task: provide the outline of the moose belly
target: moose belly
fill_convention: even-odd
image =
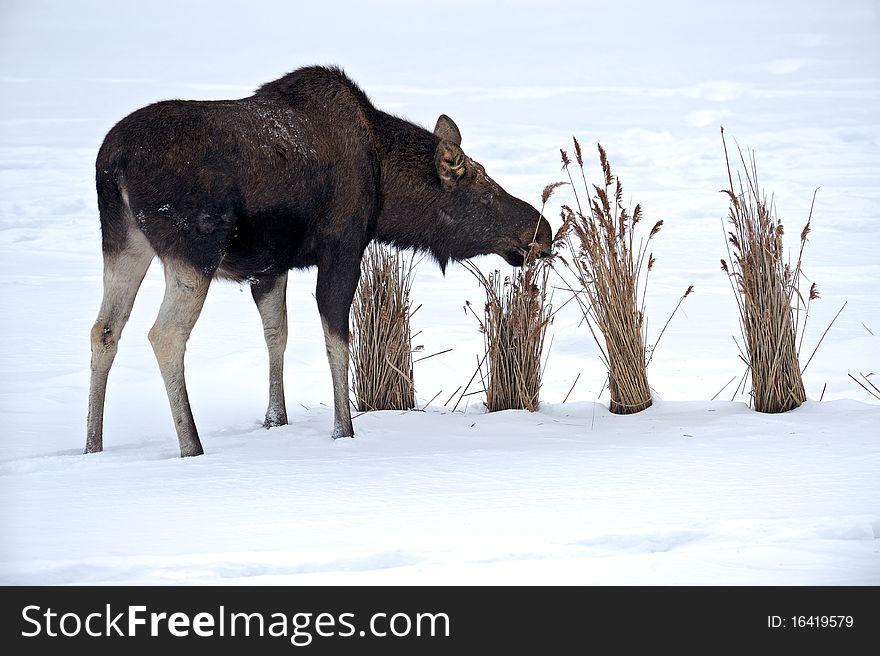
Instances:
[[[226,249],[215,276],[239,281],[279,274],[295,268],[307,268],[316,264],[315,241],[306,221],[293,215],[288,211],[270,210],[243,217],[233,227]]]

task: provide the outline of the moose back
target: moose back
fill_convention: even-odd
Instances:
[[[289,269],[317,266],[316,300],[322,322],[334,393],[334,437],[353,436],[348,397],[349,311],[359,278],[361,257],[370,239],[430,253],[444,270],[448,262],[494,252],[513,265],[522,265],[530,245],[536,241],[545,255],[551,248],[551,228],[534,207],[508,193],[462,150],[460,131],[451,119],[441,114],[433,132],[375,108],[363,91],[338,68],[307,67],[263,85],[249,98],[221,101],[163,101],[139,109],[117,123],[106,136],[95,161],[104,268],[102,304],[91,332],[91,372],[85,452],[103,450],[103,414],[108,375],[139,287],[154,256],[164,264],[165,295],[149,337],[165,384],[182,457],[204,453],[190,406],[184,375],[185,346],[214,278],[248,282],[262,320],[269,356],[269,399],[265,427],[287,424],[282,362],[287,339],[286,289]]]

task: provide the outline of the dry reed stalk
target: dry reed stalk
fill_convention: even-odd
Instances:
[[[623,204],[623,189],[619,178],[613,175],[605,150],[598,144],[599,158],[603,176],[602,185],[587,185],[580,145],[575,137],[574,142],[576,160],[581,172],[587,207],[582,206],[571,172],[571,161],[565,150],[560,150],[564,168],[575,191],[577,210],[562,205],[562,225],[556,239],[571,252],[571,261],[566,264],[575,277],[577,289],[569,286],[580,306],[607,370],[611,412],[618,414],[636,413],[650,406],[653,402],[646,370],[651,358],[646,354],[645,297],[648,276],[656,260],[648,250],[649,241],[660,231],[663,220],[655,222],[646,239],[635,241],[635,228],[643,216],[641,206],[637,204],[631,213]],[[691,285],[684,294],[655,342],[655,346],[666,327],[682,302],[694,289]]]
[[[869,379],[875,374],[871,373],[866,374],[861,372],[858,374],[864,383],[859,380],[850,373],[847,374],[850,378],[877,400],[880,400],[880,389]]]
[[[811,285],[806,300],[799,290],[802,273],[802,257],[810,225],[812,210],[801,233],[797,261],[793,267],[783,259],[783,243],[784,227],[776,215],[773,203],[759,187],[755,160],[753,152],[747,165],[741,149],[739,153],[745,179],[738,173],[735,187],[722,127],[721,132],[730,187],[721,191],[728,196],[730,204],[727,219],[730,229],[726,232],[729,261],[721,259],[722,270],[728,274],[738,305],[742,335],[747,351],[740,356],[746,362],[751,382],[751,396],[755,411],[771,413],[782,412],[796,408],[807,400],[798,357],[804,334],[798,340],[798,324],[803,311],[802,332],[805,327],[811,302],[819,296],[815,282]]]
[[[400,251],[393,251],[373,241],[367,248],[362,259],[361,277],[352,305],[351,357],[352,385],[358,411],[387,410],[408,410],[415,407],[415,395],[410,325],[411,309],[410,292],[414,267],[412,256],[406,259]]]

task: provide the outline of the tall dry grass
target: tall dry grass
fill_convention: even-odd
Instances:
[[[572,257],[566,263],[576,282],[569,286],[582,311],[607,370],[611,412],[618,414],[636,413],[651,406],[652,398],[647,371],[652,355],[646,352],[645,296],[649,274],[656,262],[648,246],[662,226],[662,219],[654,223],[646,238],[636,238],[636,227],[642,219],[642,206],[636,205],[631,212],[623,205],[623,188],[619,178],[614,175],[604,148],[597,144],[603,182],[597,185],[587,184],[583,155],[579,142],[574,138],[574,150],[585,197],[582,202],[572,171],[573,164],[566,151],[561,149],[562,163],[574,191],[576,209],[562,205],[562,241]],[[683,295],[655,341],[656,345],[681,303],[694,290],[691,285]]]
[[[721,259],[721,267],[730,279],[739,310],[741,331],[745,349],[740,356],[746,363],[753,407],[760,412],[775,413],[795,409],[807,400],[799,357],[811,302],[819,297],[816,283],[811,284],[806,295],[800,291],[804,248],[811,229],[812,209],[800,236],[797,258],[793,265],[785,258],[783,244],[784,226],[777,216],[773,202],[759,186],[755,156],[751,152],[748,161],[738,148],[743,172],[737,172],[735,184],[723,128],[721,132],[730,188],[722,190],[729,198],[727,241],[728,260]]]
[[[406,257],[399,250],[393,250],[373,241],[365,251],[361,266],[361,277],[352,305],[351,357],[352,387],[358,411],[387,410],[408,410],[416,407],[410,325],[410,317],[413,312],[410,293],[414,268],[413,256]]]

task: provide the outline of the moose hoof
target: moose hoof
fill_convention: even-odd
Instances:
[[[271,416],[267,415],[262,425],[264,428],[269,429],[275,427],[287,425],[288,421],[286,415],[282,416]]]
[[[189,446],[185,447],[181,447],[180,454],[181,458],[199,456],[205,454],[201,444],[196,444]]]
[[[354,438],[354,432],[352,428],[345,429],[340,426],[335,426],[331,435],[334,440],[342,438]]]

